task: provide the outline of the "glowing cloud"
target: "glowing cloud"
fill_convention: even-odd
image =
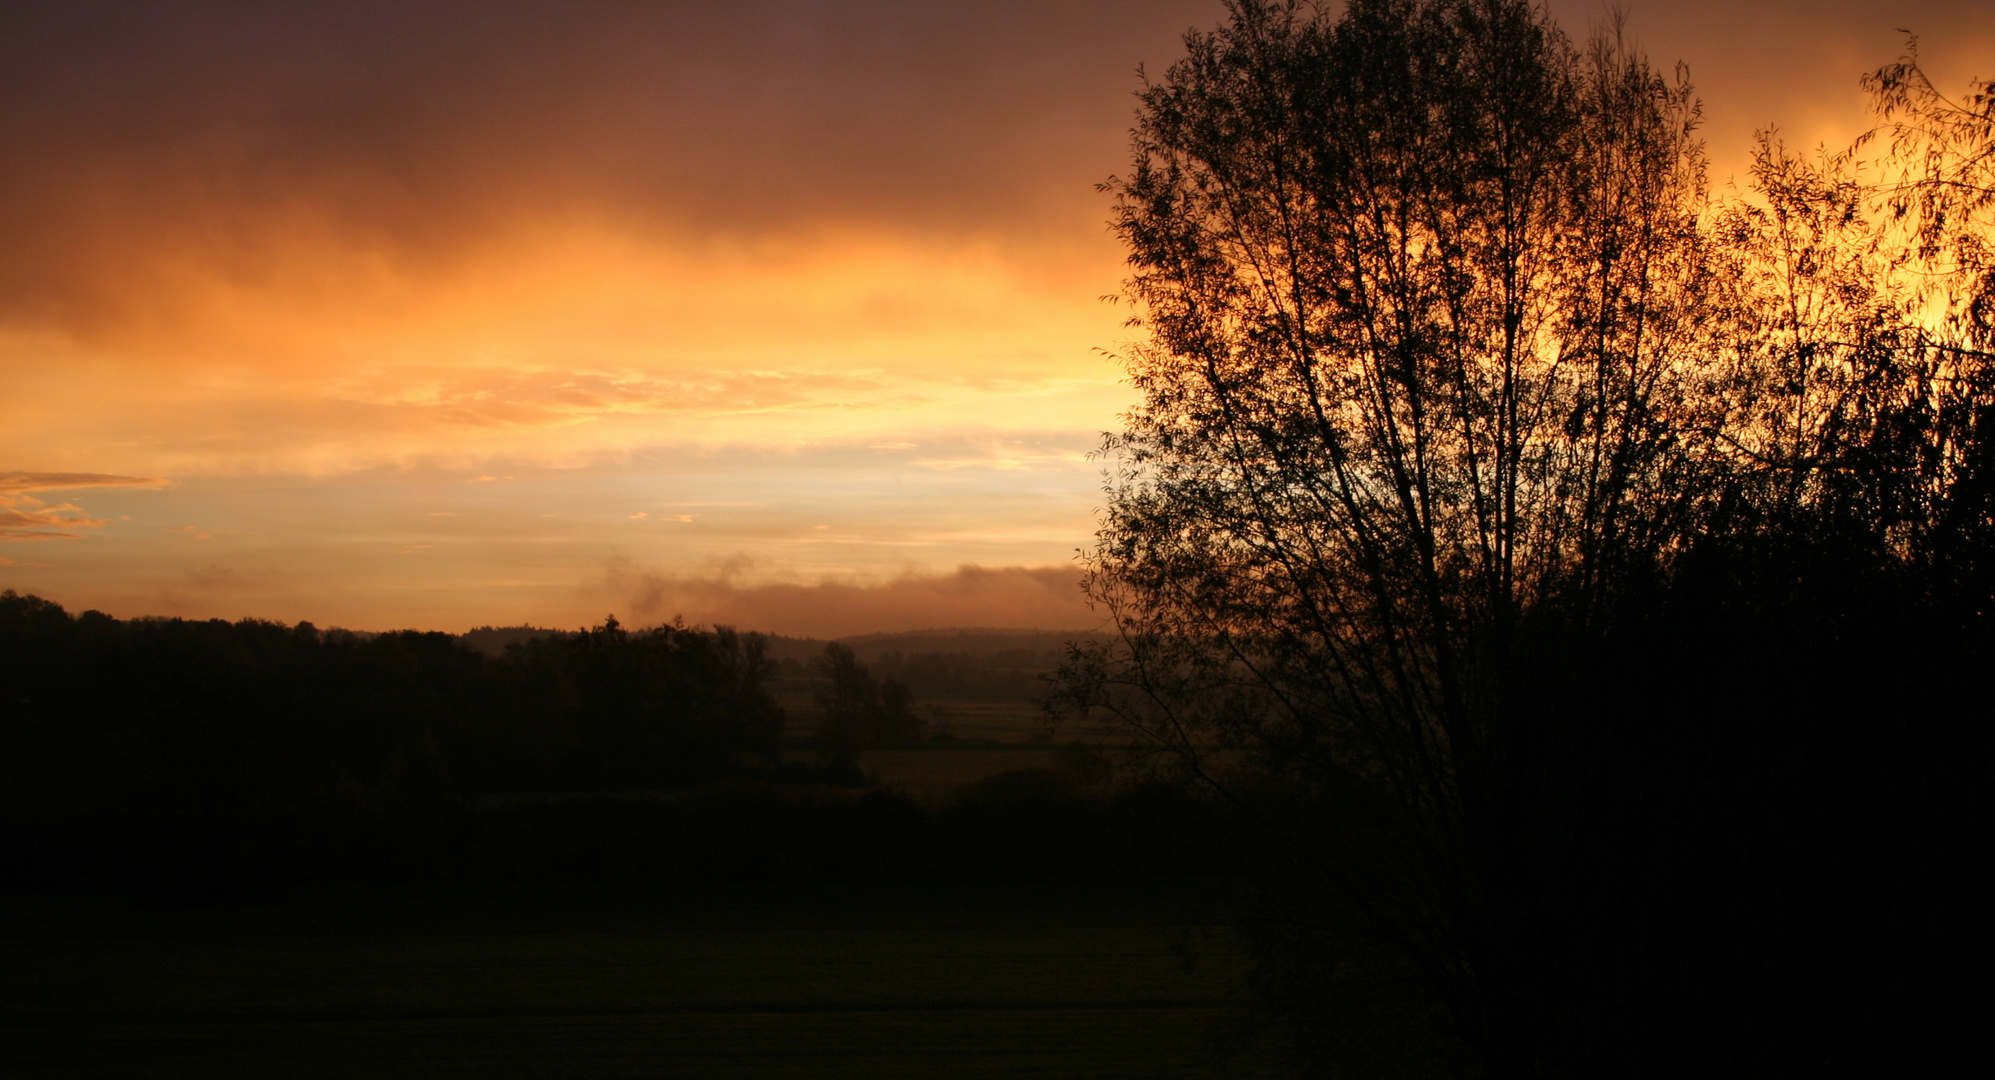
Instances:
[[[236,616],[243,596],[265,616],[370,627],[584,619],[601,604],[775,629],[1072,624],[1069,558],[1089,537],[1101,477],[1086,455],[1134,397],[1113,358],[1128,310],[1099,302],[1125,274],[1095,182],[1125,167],[1136,66],[1169,64],[1187,27],[1221,19],[1220,0],[1024,0],[994,5],[868,0],[563,4],[502,0],[297,5],[231,0],[192,6],[113,1],[0,8],[0,464],[0,541],[40,542],[0,583],[118,612]],[[1629,33],[1662,63],[1687,58],[1706,110],[1716,180],[1739,172],[1751,130],[1777,120],[1799,145],[1847,138],[1865,122],[1855,76],[1897,54],[1905,26],[1924,35],[1929,68],[1945,80],[1995,72],[1995,35],[1982,0],[1838,0],[1756,4],[1644,0],[1630,8]],[[1554,0],[1553,11],[1577,37],[1603,16],[1597,0]],[[766,575],[717,578],[699,568],[739,554]],[[630,561],[614,589],[597,581],[618,554]]]

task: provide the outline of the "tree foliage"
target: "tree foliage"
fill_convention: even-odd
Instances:
[[[922,738],[925,725],[912,711],[910,694],[904,685],[892,678],[876,679],[868,667],[860,663],[850,647],[836,642],[826,645],[819,665],[826,682],[815,695],[823,717],[814,734],[815,749],[828,765],[852,769],[858,753],[871,743],[902,742]]]
[[[552,761],[566,763],[575,786],[641,789],[680,786],[724,775],[749,765],[773,766],[781,759],[777,744],[784,716],[765,688],[773,669],[759,636],[721,627],[708,631],[671,623],[633,632],[624,629],[612,615],[600,626],[574,634],[548,635],[507,646],[492,676],[534,707],[514,713],[518,721],[557,741],[511,766],[531,771]]]
[[[1933,84],[1919,65],[1915,38],[1902,58],[1863,77],[1881,124],[1857,142],[1856,152],[1879,140],[1887,147],[1889,173],[1879,189],[1895,223],[1910,232],[1909,253],[1923,262],[1936,263],[1934,279],[1950,328],[1985,349],[1995,346],[1995,244],[1990,238],[1995,228],[1995,79],[1971,83],[1962,98],[1954,101]]]
[[[1844,978],[1824,985],[1820,956],[1746,931],[1786,908],[1795,931],[1871,916],[1876,895],[1809,897],[1829,844],[1847,841],[1860,763],[1887,789],[1929,764],[1862,747],[1882,730],[1962,744],[1965,674],[1987,659],[1994,391],[1986,348],[1988,95],[1959,108],[1927,93],[1914,64],[1872,77],[1902,176],[1879,187],[1853,158],[1805,161],[1763,137],[1752,199],[1718,204],[1706,192],[1696,104],[1683,72],[1660,74],[1611,31],[1577,47],[1535,6],[1514,0],[1354,0],[1336,17],[1300,4],[1241,0],[1218,30],[1187,34],[1185,57],[1142,91],[1132,172],[1109,182],[1143,338],[1125,359],[1142,399],[1104,449],[1115,466],[1086,585],[1122,631],[1118,645],[1078,651],[1064,678],[1071,705],[1114,713],[1237,810],[1260,845],[1249,859],[1274,905],[1262,978],[1320,1063],[1509,1075],[1636,1070],[1621,1053],[1688,1024],[1687,1057],[1741,1031],[1728,1011],[1757,994],[1800,995],[1761,1026],[1761,1047],[1836,1043],[1838,1024],[1889,981],[1881,939],[1856,932]],[[1686,1000],[1701,964],[1728,977],[1753,968],[1752,990]],[[1751,864],[1748,842],[1810,854]],[[1338,1025],[1386,1003],[1397,1022]],[[1732,890],[1725,902],[1697,910],[1701,889]]]

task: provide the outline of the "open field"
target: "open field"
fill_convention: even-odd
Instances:
[[[985,778],[1021,769],[1057,769],[1057,750],[1042,744],[932,744],[863,751],[858,755],[857,764],[862,773],[890,790],[900,792],[931,806],[946,803],[952,795]],[[784,760],[805,763],[817,761],[815,752],[800,741],[784,748]]]
[[[183,1076],[923,1076],[1146,1077],[1254,1075],[1214,1049],[1240,1023],[1239,960],[1211,924],[1219,897],[1208,887],[1181,881],[1004,885],[876,883],[658,888],[373,889],[326,892],[263,908],[160,910],[104,896],[19,895],[0,899],[6,977],[0,984],[0,1074],[10,1077]]]
[[[973,742],[1022,742],[1048,736],[1046,717],[1036,701],[943,701],[917,700],[914,711],[932,726],[941,728],[958,740]],[[776,697],[787,717],[784,729],[785,738],[807,739],[821,721],[821,713],[815,701],[795,693]],[[1057,738],[1126,739],[1127,732],[1101,724],[1066,723],[1052,732]]]
[[[1019,769],[1047,769],[1056,767],[1055,752],[1043,746],[998,746],[945,749],[893,749],[866,751],[858,756],[859,769],[889,789],[900,791],[925,804],[938,805],[946,801],[952,794],[980,780]]]

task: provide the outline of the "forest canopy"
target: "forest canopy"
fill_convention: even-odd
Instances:
[[[782,715],[764,686],[771,670],[757,636],[671,625],[630,632],[614,620],[578,633],[542,632],[487,658],[450,634],[410,631],[369,635],[252,620],[115,619],[92,610],[73,617],[51,601],[0,593],[0,681],[14,701],[0,735],[10,748],[7,796],[16,807],[51,807],[175,788],[201,791],[205,801],[395,800],[453,791],[660,789],[682,787],[775,762]]]

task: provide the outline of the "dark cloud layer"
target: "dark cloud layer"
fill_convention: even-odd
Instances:
[[[1220,18],[1220,0],[1017,0],[983,5],[922,0],[808,0],[557,3],[514,0],[68,2],[6,5],[0,19],[0,320],[53,322],[73,330],[167,320],[179,299],[159,284],[195,273],[260,284],[300,271],[284,264],[285,249],[330,243],[417,270],[490,254],[480,244],[508,228],[578,215],[682,237],[791,238],[820,226],[1011,238],[1098,234],[1103,209],[1089,185],[1122,165],[1136,64],[1168,65],[1184,29]],[[1832,0],[1741,5],[1720,0],[1650,0],[1627,5],[1631,30],[1663,66],[1687,58],[1713,109],[1716,156],[1732,166],[1753,125],[1797,122],[1826,98],[1853,105],[1855,75],[1890,59],[1905,28],[1923,33],[1935,53],[1991,33],[1984,0]],[[1551,7],[1577,37],[1609,15],[1596,0],[1557,0]]]
[[[311,233],[415,263],[461,256],[484,236],[538,215],[597,214],[623,225],[768,236],[820,224],[1008,232],[1087,207],[1088,184],[1118,164],[1136,62],[1168,59],[1184,26],[1216,16],[1213,0],[1027,0],[988,5],[876,0],[563,4],[495,2],[297,4],[261,2],[10,4],[0,22],[0,315],[40,314],[75,326],[99,318],[143,318],[146,278],[196,266],[242,279],[271,274],[272,248]]]

